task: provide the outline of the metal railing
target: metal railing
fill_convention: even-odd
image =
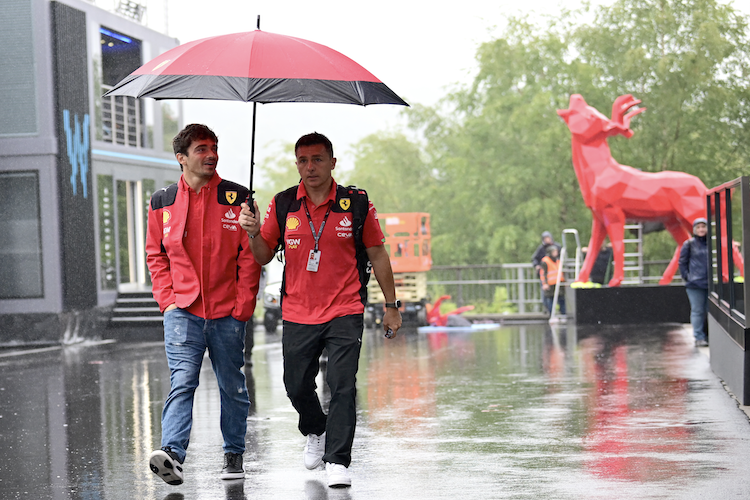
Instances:
[[[541,289],[539,279],[530,263],[520,263],[518,264],[483,265],[449,266],[433,266],[428,275],[428,289],[432,295],[445,294],[450,295],[459,307],[466,304],[487,303],[493,303],[497,296],[498,287],[504,288],[506,295],[505,299],[518,313],[541,312],[543,308]]]
[[[459,266],[432,266],[427,278],[428,291],[432,300],[441,295],[450,295],[452,300],[458,306],[497,303],[498,295],[504,298],[506,305],[512,308],[518,313],[538,313],[544,311],[542,297],[541,283],[530,262],[511,264],[469,265]],[[669,260],[643,261],[644,274],[643,284],[657,284],[668,264]],[[566,281],[569,283],[575,280],[573,273],[566,271]],[[672,283],[680,283],[681,279],[678,273]],[[505,289],[498,294],[498,288]]]

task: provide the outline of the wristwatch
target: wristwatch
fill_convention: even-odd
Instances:
[[[395,302],[386,302],[385,305],[386,308],[394,308],[398,309],[402,306],[402,302],[401,301],[397,299]]]

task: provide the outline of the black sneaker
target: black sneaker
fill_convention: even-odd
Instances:
[[[243,458],[242,454],[232,453],[225,453],[224,458],[224,465],[221,474],[221,478],[225,480],[238,479],[243,479],[245,476],[245,472],[243,468]]]
[[[179,485],[183,483],[183,473],[182,462],[180,462],[176,453],[172,451],[170,447],[163,447],[162,449],[154,451],[150,456],[149,464],[151,471],[168,484],[173,485]]]

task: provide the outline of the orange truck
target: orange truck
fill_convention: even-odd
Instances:
[[[425,305],[429,302],[427,291],[427,273],[431,267],[430,217],[429,213],[412,212],[410,213],[379,213],[378,217],[385,237],[385,248],[389,255],[396,286],[396,296],[402,303],[401,312],[404,323],[415,324],[422,326],[427,324]],[[384,297],[375,279],[371,279],[368,286],[368,301],[365,317],[366,324],[371,327],[381,323],[384,312]]]

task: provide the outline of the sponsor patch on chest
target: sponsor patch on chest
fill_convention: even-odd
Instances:
[[[353,227],[352,220],[350,219],[348,214],[344,214],[336,226],[336,234],[338,238],[351,238],[353,235]]]
[[[233,208],[229,208],[223,215],[221,219],[222,227],[223,229],[234,232],[239,230],[238,212],[237,214]]]
[[[301,243],[301,239],[299,238],[286,238],[285,241],[285,245],[286,249],[297,249]]]
[[[298,217],[294,215],[287,216],[286,225],[286,231],[291,232],[298,231],[301,226],[301,221]]]

